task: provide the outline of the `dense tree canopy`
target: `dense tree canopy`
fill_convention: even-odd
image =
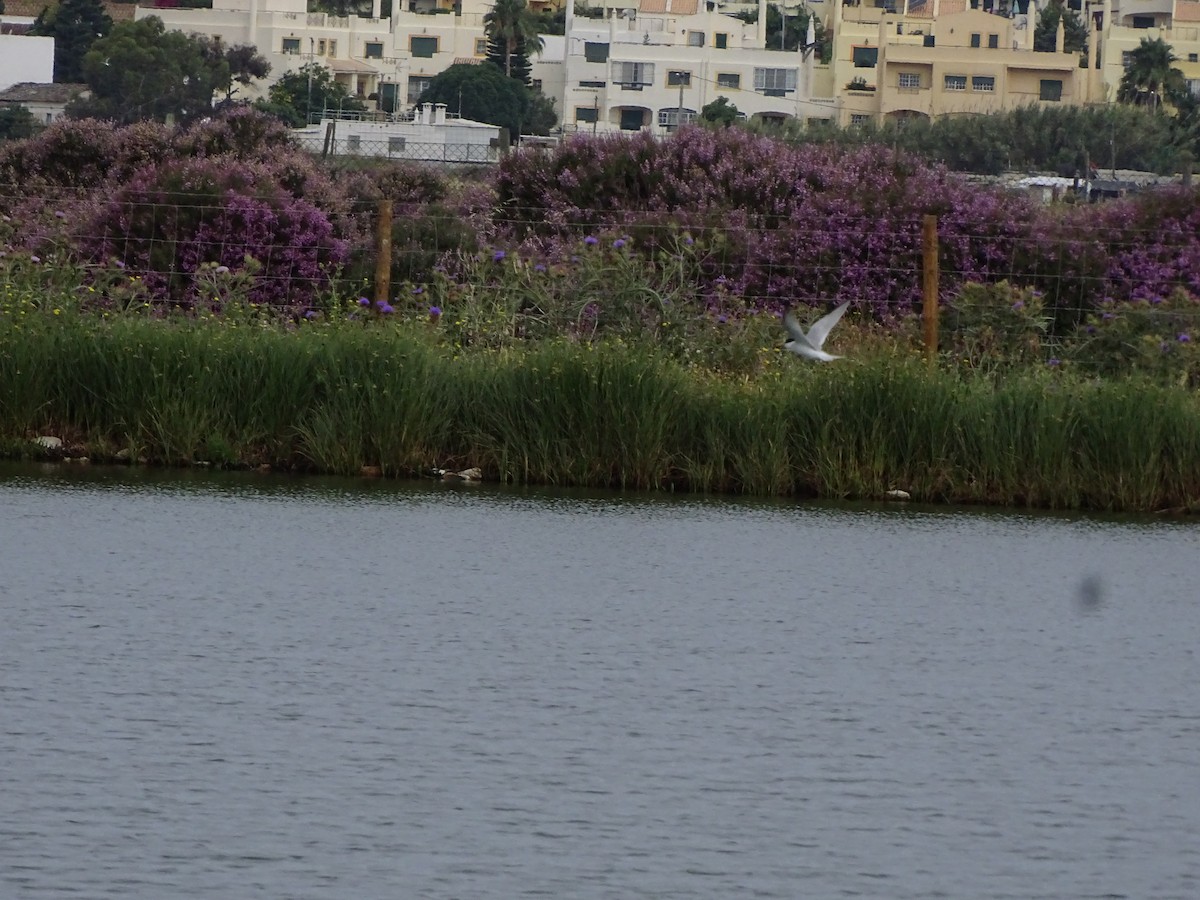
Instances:
[[[544,133],[544,109],[539,115],[538,106],[548,106],[548,101],[515,79],[507,77],[497,66],[486,64],[456,64],[433,78],[429,87],[422,96],[422,102],[445,103],[452,113],[461,113],[462,117],[508,128],[511,140],[522,133]],[[549,123],[553,124],[552,110]]]
[[[737,121],[740,114],[738,108],[728,100],[726,96],[721,96],[703,107],[700,114],[701,121],[711,124],[729,127]]]
[[[209,38],[205,36],[196,36],[202,45],[204,54],[209,63],[217,66],[222,60],[227,64],[229,76],[227,82],[217,87],[225,94],[224,103],[232,102],[239,87],[247,88],[256,80],[264,79],[271,72],[271,65],[263,55],[253,45],[228,45],[216,38]]]
[[[208,40],[165,29],[161,19],[152,16],[138,21],[124,22],[114,27],[108,36],[96,41],[83,59],[83,75],[92,96],[74,100],[67,108],[72,117],[94,117],[124,123],[146,120],[185,122],[212,112],[214,94],[228,89],[231,77],[229,63],[223,54],[212,54]]]
[[[0,109],[0,140],[28,138],[32,136],[36,127],[36,121],[30,110],[22,106]],[[2,2],[0,2],[0,11],[2,11]]]
[[[1163,101],[1185,90],[1185,81],[1182,72],[1173,65],[1178,61],[1171,46],[1160,38],[1143,38],[1139,46],[1130,52],[1130,64],[1126,69],[1119,86],[1118,97],[1123,102],[1149,106],[1152,110],[1161,111]]]
[[[773,50],[796,51],[806,42],[809,20],[813,13],[801,6],[796,15],[784,15],[778,6],[772,4],[767,6],[766,27],[766,49]],[[811,50],[816,53],[819,60],[829,62],[831,47],[820,19],[813,17],[815,46]],[[758,23],[758,9],[752,9],[734,13],[734,17],[749,24]]]
[[[1058,23],[1062,20],[1064,28],[1064,52],[1086,52],[1088,39],[1088,29],[1086,24],[1078,13],[1065,7],[1061,0],[1050,0],[1049,4],[1039,11],[1034,34],[1034,50],[1041,52],[1054,52],[1056,45]]]
[[[347,88],[336,81],[330,70],[320,63],[309,63],[295,71],[286,73],[269,87],[267,102],[258,101],[255,105],[264,111],[275,115],[294,127],[300,127],[321,116],[327,110],[338,110],[356,112],[366,112],[366,106],[360,99],[350,94]]]
[[[484,16],[485,33],[488,41],[487,59],[503,70],[506,75],[528,85],[531,68],[530,51],[539,52],[545,44],[538,32],[538,19],[529,9],[524,0],[496,0],[492,10]]]
[[[113,21],[107,14],[99,0],[64,0],[56,6],[45,8],[36,19],[30,32],[35,35],[54,37],[54,59],[53,78],[56,83],[82,83],[86,81],[83,62],[85,56],[96,41],[108,35],[113,28]]]

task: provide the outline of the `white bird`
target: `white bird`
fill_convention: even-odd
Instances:
[[[783,324],[790,337],[784,344],[785,349],[804,357],[815,360],[826,362],[842,358],[825,352],[822,348],[830,332],[846,311],[851,301],[845,301],[832,311],[815,322],[806,333],[796,320],[792,311],[788,310],[785,314]]]

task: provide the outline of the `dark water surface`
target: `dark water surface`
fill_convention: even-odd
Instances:
[[[1200,526],[1190,523],[544,492],[208,475],[183,476],[5,466],[0,481],[0,898],[468,898],[565,897],[1194,898],[1200,896]]]

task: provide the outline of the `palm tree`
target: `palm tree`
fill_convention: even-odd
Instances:
[[[526,57],[531,50],[540,51],[544,46],[544,41],[538,33],[536,18],[526,5],[525,0],[496,0],[492,10],[484,16],[485,31],[489,46],[488,58],[504,69],[506,75],[512,78],[514,57]],[[518,64],[518,69],[527,68]]]
[[[1170,45],[1160,38],[1143,38],[1139,46],[1130,53],[1130,61],[1119,86],[1118,97],[1122,102],[1139,103],[1149,102],[1154,110],[1160,109],[1163,96],[1172,96],[1185,88],[1183,73],[1173,65],[1177,60]]]

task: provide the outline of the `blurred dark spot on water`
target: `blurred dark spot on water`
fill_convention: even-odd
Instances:
[[[1104,598],[1104,589],[1102,580],[1098,575],[1090,574],[1083,577],[1077,590],[1076,601],[1079,608],[1084,611],[1089,611],[1097,609],[1102,605]]]

